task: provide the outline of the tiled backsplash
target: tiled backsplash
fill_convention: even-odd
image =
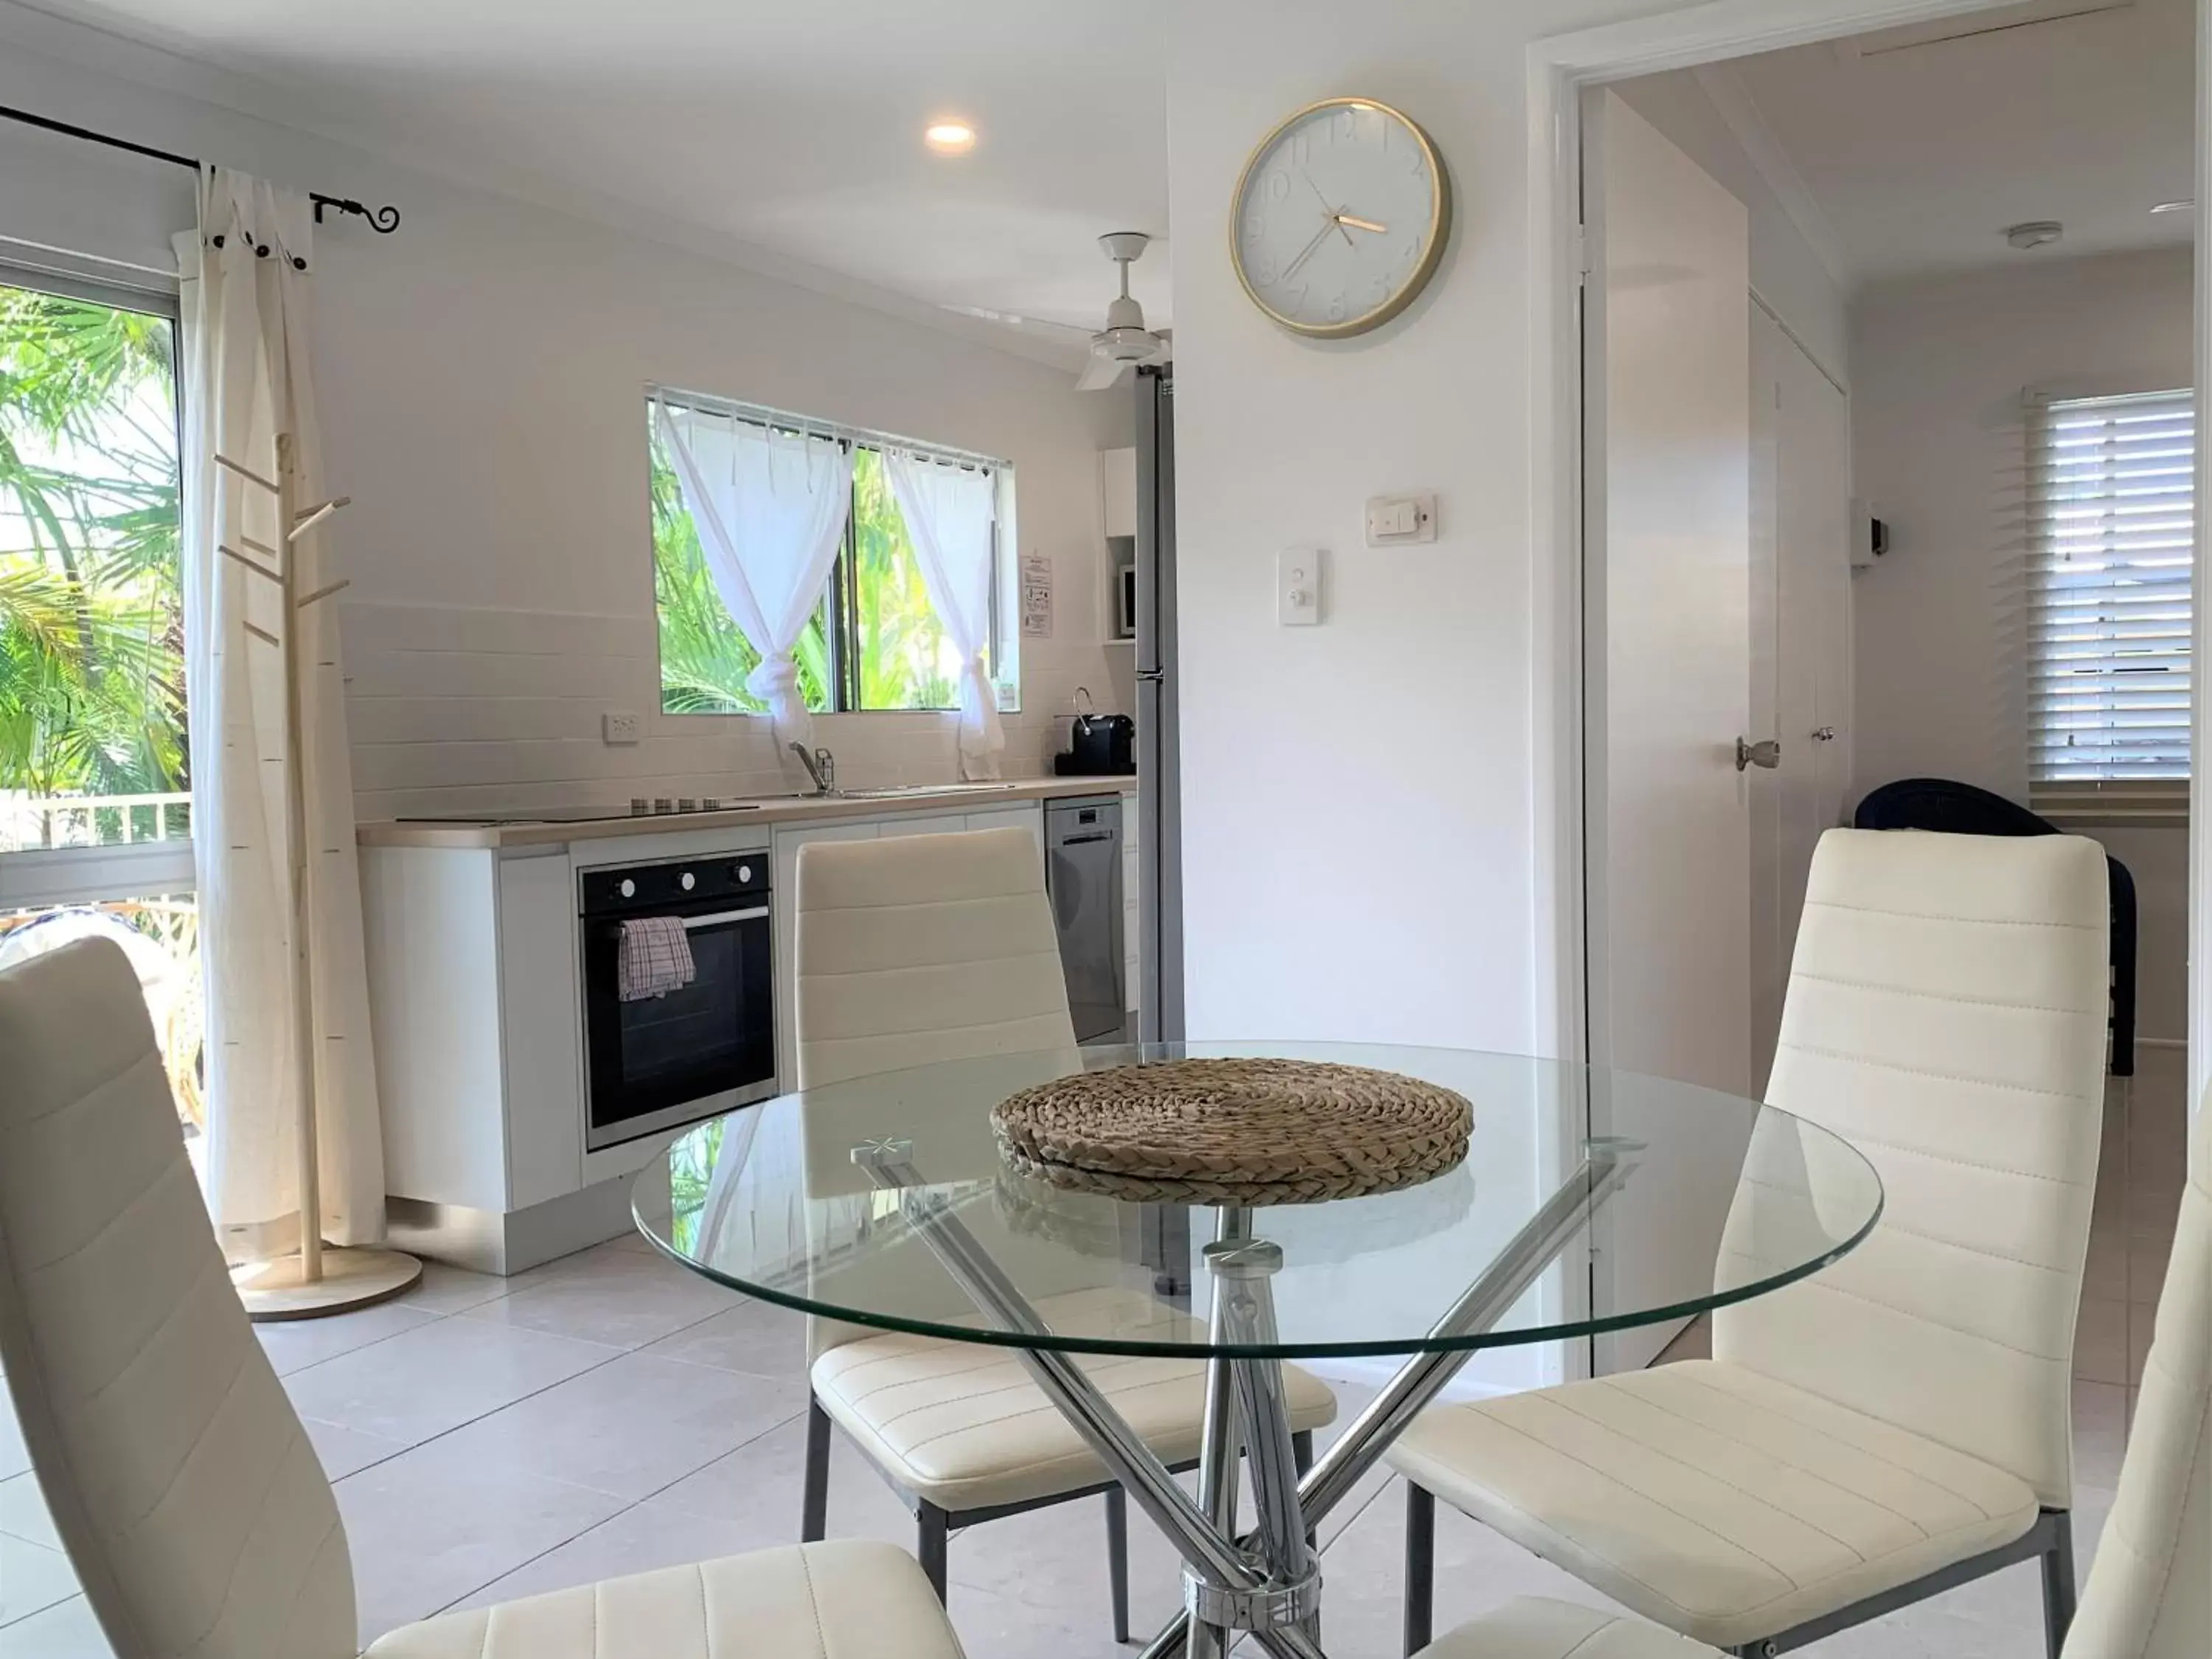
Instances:
[[[360,603],[341,606],[357,816],[363,820],[450,813],[514,811],[574,804],[624,805],[633,796],[769,794],[804,784],[781,769],[766,719],[660,714],[656,634],[652,618]],[[954,715],[935,712],[817,715],[816,739],[836,754],[840,782],[856,787],[948,781],[958,777]],[[1067,714],[1076,686],[1088,686],[1101,710],[1119,707],[1105,647],[1032,638],[1022,641],[1023,710],[1005,715],[1004,775],[1025,777],[1049,771],[1054,716]],[[600,717],[610,709],[637,714],[642,738],[633,746],[605,744]]]

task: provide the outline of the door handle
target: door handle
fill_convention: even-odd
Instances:
[[[1781,746],[1778,741],[1771,739],[1750,742],[1740,736],[1735,742],[1735,768],[1740,773],[1754,765],[1764,769],[1773,769],[1778,767],[1781,757]]]
[[[1834,741],[1838,733],[1832,726],[1822,726],[1813,730],[1809,734],[1813,741],[1826,743]]]

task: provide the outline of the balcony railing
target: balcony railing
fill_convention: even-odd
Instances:
[[[20,791],[0,791],[0,851],[112,847],[185,840],[191,834],[191,795],[185,792],[106,796],[40,796]]]

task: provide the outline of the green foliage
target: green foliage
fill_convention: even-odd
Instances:
[[[0,788],[43,795],[170,793],[185,788],[186,754],[172,325],[161,319],[42,292],[0,287]]]
[[[934,611],[881,454],[861,447],[854,457],[852,551],[855,569],[855,627],[860,671],[860,707],[865,709],[946,709],[958,707],[957,656]]]
[[[854,454],[853,510],[847,549],[832,583],[842,579],[845,558],[852,560],[854,599],[848,644],[857,658],[859,708],[866,709],[953,708],[958,706],[958,662],[932,606],[879,453],[861,447]],[[765,713],[765,704],[744,687],[760,655],[732,620],[708,571],[696,529],[657,431],[649,426],[652,531],[665,713]],[[829,599],[826,592],[795,651],[808,708],[823,713],[836,706]]]

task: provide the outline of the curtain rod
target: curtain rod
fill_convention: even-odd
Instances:
[[[648,382],[647,388],[648,400],[755,425],[877,449],[906,450],[932,462],[984,471],[1012,470],[1010,461],[945,446],[799,414],[773,407]]]
[[[199,172],[202,163],[193,158],[124,139],[10,106],[0,106],[0,118]],[[387,234],[397,229],[401,216],[398,209],[389,204],[373,210],[359,201],[310,191],[316,223],[323,222],[326,210],[364,218],[377,233]]]

